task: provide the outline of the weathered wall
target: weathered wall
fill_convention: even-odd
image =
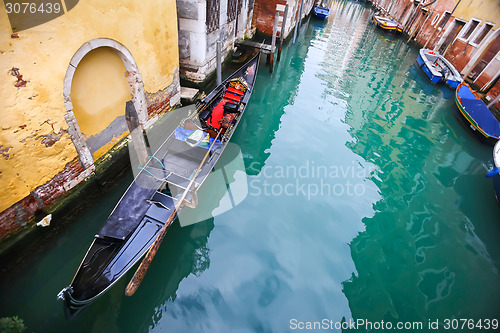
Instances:
[[[0,239],[4,235],[1,230],[5,224],[14,222],[23,223],[5,210],[13,206],[17,217],[33,215],[26,205],[12,205],[27,200],[39,209],[44,206],[36,191],[57,178],[62,193],[67,190],[62,185],[72,184],[71,180],[79,179],[82,170],[75,166],[77,153],[68,132],[68,125],[64,117],[66,112],[63,96],[63,81],[70,61],[77,50],[85,43],[91,40],[104,37],[118,41],[128,49],[135,60],[150,101],[157,99],[168,89],[172,94],[164,98],[171,98],[179,91],[177,29],[175,0],[112,0],[108,1],[88,0],[81,1],[72,10],[53,20],[36,27],[13,34],[5,10],[0,10],[0,72],[4,79],[0,81],[0,107],[1,119],[0,127],[0,213]],[[104,127],[109,120],[90,116],[87,120]],[[11,231],[16,227],[9,226]]]
[[[219,39],[222,43],[222,58],[233,48],[233,44],[236,38],[242,38],[249,33],[253,11],[253,0],[177,0],[177,12],[179,23],[179,36],[181,76],[186,79],[198,83],[203,81],[216,69],[216,43]],[[209,31],[207,27],[207,6],[213,6],[219,10],[218,20],[219,22],[218,26],[214,31]],[[228,18],[228,7],[229,3],[235,6],[240,6],[239,14],[234,18]]]
[[[283,19],[284,9],[286,4],[289,5],[284,37],[286,38],[292,30],[296,23],[299,16],[300,10],[301,0],[255,0],[254,9],[253,24],[261,34],[272,35],[273,31],[274,19],[276,11],[280,12],[279,25],[279,31],[281,30],[281,26]],[[314,0],[303,0],[302,19],[310,13],[315,2]]]

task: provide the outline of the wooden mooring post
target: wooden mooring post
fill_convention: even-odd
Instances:
[[[279,62],[281,57],[282,46],[284,38],[286,22],[287,21],[288,11],[289,6],[290,5],[286,4],[284,11],[281,29],[280,36],[279,46],[278,51],[277,61]]]
[[[222,51],[221,50],[221,42],[219,39],[216,43],[216,58],[217,76],[217,85],[220,85],[222,81],[221,55]]]
[[[274,72],[273,71],[274,61],[274,56],[276,45],[276,38],[278,27],[279,18],[279,14],[280,13],[276,12],[275,17],[273,28],[272,42],[271,44],[270,63],[270,73]]]
[[[130,132],[130,135],[133,147],[137,155],[139,162],[141,166],[145,166],[147,162],[148,156],[148,151],[142,128],[140,124],[137,112],[134,105],[132,101],[127,101],[126,104],[125,116],[126,122]]]

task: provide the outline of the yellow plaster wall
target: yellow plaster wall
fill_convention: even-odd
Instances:
[[[108,47],[101,47],[88,52],[80,62],[75,72],[71,88],[71,99],[75,116],[83,135],[87,137],[98,134],[103,130],[116,118],[124,115],[126,102],[132,98],[127,79],[125,76],[126,69],[122,61],[116,52],[112,49]]]
[[[488,21],[496,24],[496,25],[500,24],[500,0],[462,0],[457,7],[453,16],[459,18],[469,21],[473,18],[482,20],[481,25]],[[492,28],[495,30],[499,27],[495,26]]]
[[[0,199],[0,211],[4,210],[59,173],[66,163],[78,156],[67,131],[67,125],[64,118],[65,110],[62,96],[64,76],[71,58],[82,44],[96,38],[111,38],[123,44],[132,54],[142,75],[146,92],[155,92],[172,84],[174,71],[178,66],[177,25],[175,0],[106,0],[82,0],[69,12],[50,22],[18,33],[19,38],[13,39],[7,15],[1,6],[0,15],[0,116]],[[25,87],[15,87],[17,79],[10,71],[13,67],[19,68],[19,72],[27,82]],[[49,138],[54,138],[52,146]]]

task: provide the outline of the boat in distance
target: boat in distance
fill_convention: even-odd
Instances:
[[[403,31],[403,27],[396,21],[391,18],[382,16],[380,15],[374,15],[373,17],[373,21],[381,28],[387,31],[397,33],[397,32],[401,32]]]
[[[316,18],[324,20],[325,19],[329,16],[330,12],[330,8],[324,7],[320,5],[315,5],[313,9],[313,12]]]
[[[463,80],[457,69],[443,56],[432,50],[423,48],[419,50],[419,54],[417,58],[417,62],[419,66],[433,84],[441,82],[453,89],[457,88],[458,86]]]
[[[145,255],[159,234],[161,229],[170,225],[174,220],[178,206],[195,206],[197,201],[196,191],[203,183],[219,159],[231,138],[243,115],[252,92],[257,74],[260,56],[260,52],[231,75],[207,96],[197,103],[197,109],[183,118],[173,132],[169,133],[154,155],[150,157],[146,164],[139,167],[140,171],[135,178],[109,216],[101,229],[95,236],[71,283],[58,294],[58,299],[63,300],[66,316],[72,317],[111,287]],[[178,201],[186,196],[182,203]]]
[[[457,88],[455,94],[455,100],[459,111],[465,121],[477,135],[479,139],[487,143],[495,144],[498,139],[500,139],[500,124],[497,118],[492,113],[481,98],[477,94],[466,82],[461,82]]]

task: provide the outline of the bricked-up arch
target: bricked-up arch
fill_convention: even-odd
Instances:
[[[65,118],[68,125],[68,131],[78,153],[80,162],[85,169],[93,166],[93,157],[88,147],[79,127],[73,111],[73,107],[70,96],[72,83],[75,72],[78,65],[85,55],[96,48],[105,47],[113,49],[122,60],[127,71],[127,77],[132,97],[132,101],[138,114],[140,123],[143,127],[148,118],[146,99],[142,79],[137,66],[130,52],[120,43],[111,39],[103,38],[99,38],[90,41],[82,45],[73,56],[68,66],[64,80],[63,95],[66,111]]]

